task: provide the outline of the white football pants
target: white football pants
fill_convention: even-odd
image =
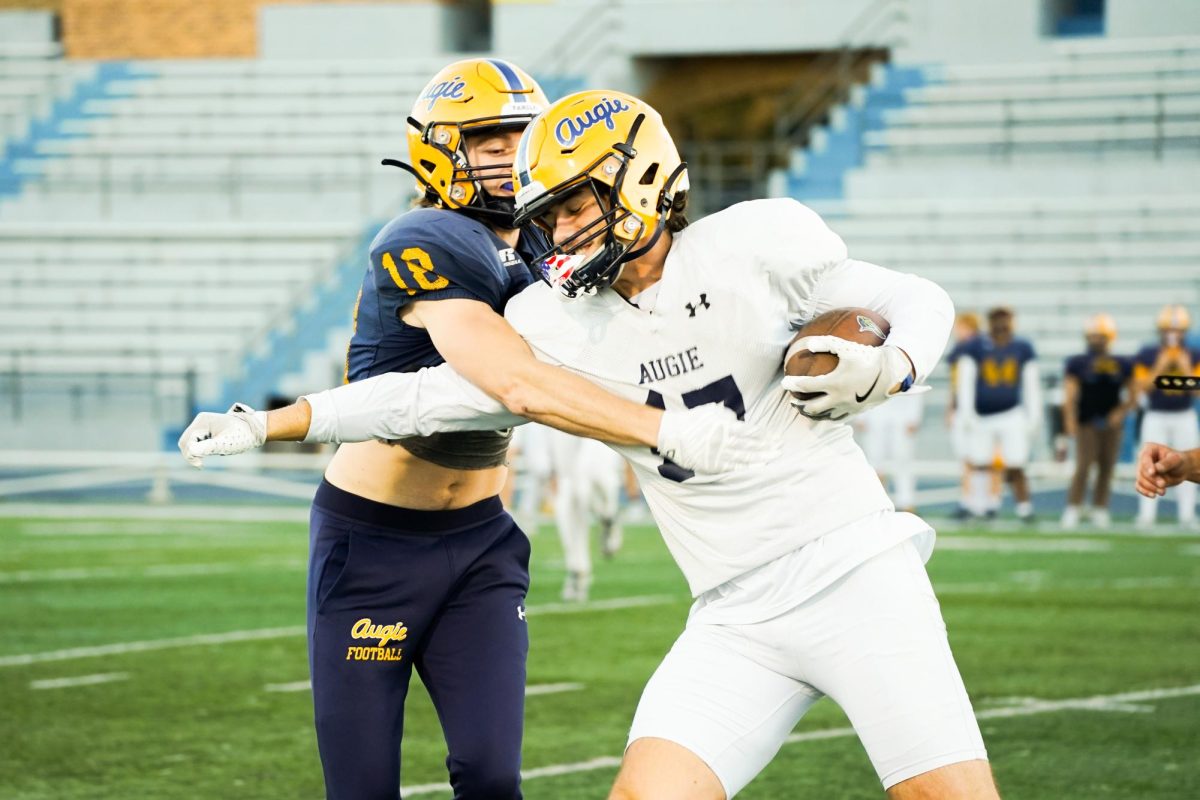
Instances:
[[[568,572],[590,575],[592,571],[589,537],[591,518],[615,519],[619,505],[619,493],[624,461],[615,451],[597,441],[555,432],[552,439],[551,450],[556,480],[555,518],[564,554],[565,566]]]

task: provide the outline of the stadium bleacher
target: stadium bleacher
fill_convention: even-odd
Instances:
[[[25,141],[6,162],[21,190],[0,200],[0,285],[3,289],[0,352],[25,371],[34,360],[42,372],[152,372],[166,364],[197,373],[202,397],[247,367],[252,344],[284,325],[321,282],[331,280],[366,223],[392,214],[410,190],[406,177],[377,163],[404,150],[402,111],[441,60],[227,60],[128,62],[121,71],[98,76],[96,65],[54,58],[53,47],[35,56],[6,60],[0,94],[25,115],[6,115],[6,130]],[[1101,40],[1060,43],[1052,60],[1019,64],[919,66],[920,79],[893,81],[877,75],[878,93],[857,92],[849,110],[861,124],[860,164],[844,173],[842,197],[810,199],[861,258],[926,275],[944,285],[963,309],[1010,303],[1018,309],[1020,331],[1034,339],[1049,370],[1078,345],[1081,320],[1098,309],[1113,312],[1123,333],[1117,347],[1130,349],[1149,335],[1154,312],[1167,297],[1187,303],[1200,299],[1200,197],[1194,190],[1200,159],[1200,38],[1175,37],[1114,43]],[[221,288],[233,280],[253,290],[254,301],[240,305],[222,298]],[[51,265],[87,259],[86,277]],[[77,233],[50,247],[65,218]],[[335,361],[345,343],[332,339],[324,360]],[[320,376],[323,368],[294,364],[290,370]],[[49,114],[51,126],[33,130],[29,122]],[[812,154],[796,158],[800,175]],[[300,389],[295,374],[281,383]]]
[[[65,392],[101,405],[121,402],[129,416],[154,406],[153,419],[168,428],[185,420],[193,402],[210,403],[242,373],[272,332],[289,328],[295,315],[349,258],[366,221],[391,214],[412,192],[407,176],[378,162],[404,151],[403,111],[440,61],[351,62],[227,60],[128,63],[101,82],[96,64],[43,58],[8,61],[0,79],[0,97],[19,97],[26,114],[7,123],[15,142],[4,163],[15,191],[0,200],[0,367],[19,414],[18,392],[50,409]],[[42,413],[38,425],[70,430],[79,420],[79,402],[62,404],[62,414]],[[134,388],[132,399],[90,389],[123,381]],[[130,446],[158,447],[157,434]],[[157,375],[168,383],[170,398],[162,399]]]
[[[884,91],[886,67],[874,78],[875,92],[860,91],[834,125],[861,124],[860,163],[845,171],[842,196],[812,200],[860,258],[929,277],[946,287],[960,308],[982,310],[1003,303],[1017,308],[1019,332],[1033,338],[1048,374],[1061,371],[1061,358],[1081,347],[1081,325],[1088,314],[1106,310],[1115,316],[1121,335],[1116,348],[1127,353],[1152,336],[1155,311],[1168,301],[1195,305],[1200,296],[1200,82],[1200,40],[1192,36],[1118,42],[1094,39],[1058,43],[1052,60],[1042,62],[920,67],[922,78],[893,92]],[[814,160],[811,156],[797,157],[790,188],[804,200],[804,172]],[[816,137],[818,146],[838,141],[832,133]]]
[[[60,120],[60,136],[36,142],[30,157],[15,159],[12,169],[29,180],[28,190],[0,206],[0,219],[43,220],[49,213],[66,213],[83,220],[361,220],[397,204],[409,189],[396,172],[379,166],[379,159],[404,152],[404,115],[412,98],[436,67],[428,57],[402,61],[228,60],[129,63],[127,79],[107,82],[105,95],[81,101],[77,115]]]

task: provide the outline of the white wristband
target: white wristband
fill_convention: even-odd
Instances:
[[[317,393],[303,396],[299,399],[306,401],[310,405],[311,414],[309,428],[302,442],[312,443],[337,442],[337,410],[328,390]]]

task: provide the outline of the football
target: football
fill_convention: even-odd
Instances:
[[[870,346],[879,346],[884,343],[890,328],[889,323],[877,313],[868,308],[851,308],[833,309],[818,316],[800,328],[792,339],[792,343],[806,336],[827,335]],[[807,350],[800,350],[793,353],[789,344],[789,356],[785,356],[784,371],[787,376],[817,376],[826,374],[836,368],[838,357],[829,353],[814,353]],[[812,400],[821,393],[794,392],[797,399]]]

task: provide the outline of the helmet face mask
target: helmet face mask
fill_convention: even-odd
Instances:
[[[550,212],[580,191],[590,192],[599,212],[543,254],[535,261],[535,272],[566,298],[595,293],[613,283],[619,276],[623,265],[643,256],[657,243],[672,213],[683,208],[681,196],[688,188],[686,169],[658,113],[638,99],[618,92],[590,91],[564,97],[540,115],[523,133],[514,168],[518,225],[534,224],[552,237],[555,232]],[[595,248],[581,254],[581,248]]]
[[[645,235],[645,225],[614,200],[615,191],[593,180],[584,180],[561,191],[549,191],[537,206],[543,212],[531,220],[548,238],[550,248],[535,258],[535,267],[539,276],[567,298],[572,299],[580,295],[594,294],[615,282],[632,249]],[[579,193],[588,193],[599,213],[561,241],[554,241],[555,225],[547,223],[551,208],[569,203]],[[518,218],[524,219],[528,214],[523,210]],[[618,238],[616,231],[624,233],[626,237]],[[590,252],[579,252],[591,246]]]

